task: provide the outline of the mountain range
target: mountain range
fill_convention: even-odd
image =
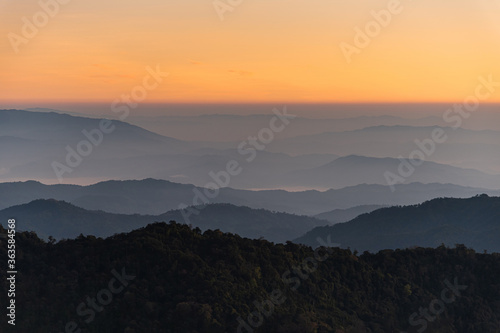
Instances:
[[[388,207],[383,205],[361,205],[350,208],[346,209],[337,209],[319,214],[315,215],[316,218],[326,220],[333,224],[341,223],[343,222],[347,222],[362,214],[366,214],[378,209]]]
[[[344,247],[360,251],[377,251],[387,249],[407,248],[415,246],[425,247],[452,246],[463,244],[478,251],[500,252],[500,197],[489,197],[484,194],[467,199],[443,198],[431,200],[418,205],[383,208],[366,214],[361,215],[346,223],[336,224],[332,226],[318,227],[294,241],[312,246],[318,246],[317,238],[329,235],[332,242],[339,243]]]
[[[444,126],[428,126],[388,125],[370,126],[355,130],[329,131],[317,134],[297,136],[290,138],[279,138],[269,145],[268,151],[286,153],[292,155],[298,155],[306,153],[313,154],[333,154],[342,156],[353,155],[381,158],[389,157],[396,158],[400,156],[407,158],[415,151],[420,151],[421,156],[429,161],[464,168],[473,168],[488,173],[500,174],[500,131],[490,130],[473,130],[461,128],[455,128],[448,124]],[[441,139],[436,142],[432,140],[434,131],[439,131]]]
[[[227,182],[230,187],[238,189],[285,189],[294,190],[307,189],[328,190],[363,184],[387,184],[385,172],[397,173],[401,160],[414,158],[412,152],[419,148],[415,140],[428,140],[432,132],[440,127],[448,138],[444,143],[435,144],[434,154],[421,155],[425,160],[412,175],[403,179],[406,184],[413,182],[430,183],[446,183],[481,188],[500,189],[500,132],[491,130],[480,131],[447,127],[404,125],[384,125],[360,128],[349,131],[299,135],[299,130],[276,133],[274,140],[265,146],[264,150],[254,148],[246,139],[259,133],[259,129],[242,133],[242,141],[217,141],[216,137],[211,141],[188,141],[173,137],[160,135],[122,121],[91,118],[52,112],[37,112],[17,110],[0,110],[0,181],[36,180],[52,184],[56,183],[89,185],[99,181],[113,179],[120,180],[154,178],[203,187],[215,180],[213,176],[225,171],[229,163],[237,163],[239,172]],[[362,125],[372,118],[353,119],[339,121]],[[401,123],[401,119],[380,117],[380,122]],[[294,125],[306,131],[308,122],[303,119]],[[113,130],[109,133],[98,133],[103,123]],[[333,120],[330,127],[337,128]]]
[[[317,216],[332,218],[333,212],[339,217],[355,216],[346,223],[323,219],[226,204],[214,204],[190,207],[183,210],[173,210],[157,215],[128,215],[86,210],[62,201],[50,200],[36,200],[27,204],[11,207],[0,211],[0,221],[16,218],[18,230],[33,231],[45,239],[51,236],[57,239],[74,238],[81,234],[102,237],[108,237],[117,233],[128,232],[155,222],[164,222],[173,221],[190,225],[201,230],[219,230],[254,239],[262,238],[279,244],[291,240],[314,247],[319,245],[318,239],[326,237],[330,242],[352,250],[377,252],[386,249],[408,248],[418,246],[422,247],[453,246],[463,244],[478,251],[500,252],[500,245],[498,241],[500,234],[500,197],[491,197],[484,194],[467,199],[439,198],[417,205],[380,208],[373,206],[361,206],[348,210],[330,212]]]
[[[316,215],[338,209],[346,209],[362,205],[409,205],[440,197],[451,197],[464,198],[484,193],[493,196],[500,196],[500,191],[489,190],[446,184],[423,184],[417,183],[396,185],[393,193],[388,186],[378,185],[361,185],[323,192],[312,190],[293,192],[278,190],[251,191],[228,188],[221,188],[217,196],[210,198],[205,195],[208,189],[191,185],[175,183],[163,180],[145,179],[146,180],[108,181],[86,186],[74,185],[45,185],[36,181],[0,183],[0,209],[27,203],[39,199],[54,199],[67,202],[89,210],[100,210],[111,213],[126,214],[158,215],[170,210],[180,209],[179,205],[188,206],[196,206],[211,203],[228,203],[239,206],[303,215]]]
[[[329,222],[311,217],[269,211],[262,209],[254,209],[227,204],[215,204],[192,207],[187,210],[173,210],[156,216],[136,214],[132,215],[108,213],[101,211],[86,210],[63,201],[39,199],[26,204],[10,207],[0,211],[0,221],[5,221],[16,218],[18,231],[34,231],[41,237],[47,240],[50,236],[57,240],[75,238],[81,234],[87,236],[108,237],[118,233],[129,232],[156,222],[164,222],[175,221],[197,227],[203,231],[219,229],[224,232],[231,232],[244,237],[256,239],[261,238],[278,243],[284,243],[300,236],[317,226],[330,224]]]

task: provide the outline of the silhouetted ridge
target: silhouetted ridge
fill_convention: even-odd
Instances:
[[[414,246],[435,247],[443,243],[450,246],[457,244],[464,244],[479,251],[486,250],[500,252],[500,212],[500,197],[492,197],[485,194],[466,199],[441,198],[428,201],[417,205],[383,208],[370,213],[359,216],[351,221],[326,227],[318,227],[295,241],[313,246],[317,243],[315,237],[330,233],[334,242],[361,251],[367,250],[376,251],[384,249],[393,249]],[[449,233],[442,232],[447,229],[454,231]]]

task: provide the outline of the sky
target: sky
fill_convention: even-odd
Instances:
[[[0,105],[22,105],[45,106],[54,103],[97,103],[110,104],[144,85],[145,79],[154,68],[168,74],[155,84],[149,79],[147,95],[140,103],[430,103],[444,103],[460,101],[474,92],[479,76],[491,75],[500,81],[500,0],[421,0],[417,1],[343,0],[232,0],[110,0],[62,0],[54,7],[55,0],[0,0]],[[357,27],[366,33],[366,27],[371,27],[369,41],[359,36],[356,44]],[[52,16],[41,14],[41,3],[47,3]],[[35,33],[25,26],[37,19],[39,27]],[[500,103],[500,88],[487,102]],[[384,19],[381,23],[375,23],[374,12]]]

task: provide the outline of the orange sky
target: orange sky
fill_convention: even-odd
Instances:
[[[500,0],[401,1],[401,12],[392,16],[391,22],[372,38],[370,45],[352,56],[352,62],[348,65],[339,45],[343,42],[353,44],[356,26],[362,28],[373,19],[370,12],[385,9],[391,1],[367,0],[244,0],[220,20],[211,0],[84,0],[68,0],[36,35],[18,46],[18,54],[14,50],[8,37],[10,32],[22,36],[22,17],[32,18],[41,9],[37,0],[0,0],[0,102],[111,102],[142,82],[147,66],[155,68],[158,63],[162,70],[171,73],[158,88],[149,92],[146,102],[345,102],[440,102],[459,101],[474,92],[478,77],[491,74],[500,81]],[[500,102],[500,90],[487,102]]]

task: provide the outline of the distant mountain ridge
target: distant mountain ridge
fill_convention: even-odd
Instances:
[[[92,118],[61,113],[51,112],[34,112],[22,110],[0,110],[0,132],[4,134],[22,138],[53,141],[63,139],[68,139],[68,135],[79,134],[85,129],[90,130],[95,128],[99,128],[99,122],[104,118]],[[138,137],[133,139],[141,138],[166,142],[182,142],[180,140],[160,135],[123,121],[111,119],[113,125],[117,127],[116,132],[127,130],[129,134],[134,134]],[[18,130],[23,128],[23,131]]]
[[[203,200],[195,199],[195,191],[203,193],[205,188],[161,180],[146,179],[142,180],[100,182],[90,186],[66,185],[45,185],[36,181],[8,183],[0,183],[0,209],[33,201],[39,199],[53,199],[66,201],[80,207],[91,210],[100,210],[112,213],[131,214],[158,215],[170,210],[178,209],[181,203],[188,206],[204,204]],[[218,196],[208,201],[212,203],[226,203],[253,208],[304,215],[314,215],[337,209],[345,209],[361,205],[402,205],[415,204],[438,197],[457,197],[462,198],[484,193],[493,196],[500,196],[500,190],[495,191],[447,184],[428,184],[415,183],[411,184],[396,185],[396,191],[392,193],[389,187],[381,185],[360,185],[322,192],[313,190],[296,192],[289,192],[282,190],[253,191],[221,188]]]
[[[385,175],[389,172],[401,178],[407,183],[419,182],[420,183],[451,183],[462,186],[478,187],[490,189],[500,189],[500,175],[483,173],[474,169],[468,169],[451,166],[423,160],[418,162],[419,166],[414,166],[411,160],[407,159],[385,158],[378,158],[352,155],[340,157],[322,166],[306,170],[302,170],[295,172],[288,182],[293,184],[302,185],[307,184],[312,187],[322,185],[336,189],[357,184],[372,184],[389,185],[388,179],[393,180]],[[414,170],[410,176],[406,177],[402,177],[399,171],[403,162]],[[295,179],[297,183],[293,183],[291,178]],[[406,172],[408,167],[404,167]]]
[[[434,199],[418,205],[383,208],[370,213],[361,215],[349,222],[316,228],[294,241],[312,246],[317,244],[316,238],[327,234],[331,235],[332,242],[339,243],[343,246],[360,251],[376,251],[387,249],[407,248],[412,246],[429,247],[436,247],[442,244],[453,246],[457,244],[463,244],[478,251],[500,252],[500,197],[490,197],[484,194],[467,199],[445,198]]]
[[[55,109],[45,108],[35,107],[37,108],[27,108],[23,110],[33,112],[52,113],[56,113],[65,114],[73,116],[89,118],[106,118],[102,115],[93,115],[91,114],[74,112]]]
[[[209,229],[213,230],[218,229],[224,232],[230,232],[245,237],[257,239],[261,237],[269,241],[281,243],[291,240],[320,225],[327,225],[326,221],[304,216],[273,212],[261,209],[255,209],[227,204],[215,204],[193,207],[189,207],[189,211],[174,210],[156,216],[136,214],[132,215],[107,213],[102,211],[87,210],[63,201],[39,199],[26,204],[11,207],[0,211],[0,222],[13,218],[17,220],[17,229],[21,231],[34,231],[41,237],[47,239],[51,236],[58,240],[62,239],[75,238],[81,234],[99,237],[108,237],[118,233],[129,232],[155,222],[165,222],[174,221],[189,224],[204,231]],[[188,213],[195,210],[194,214]]]
[[[254,116],[247,119],[265,120],[260,128],[248,123],[248,130],[228,127],[228,131],[236,131],[242,141],[187,141],[161,135],[122,121],[83,117],[53,112],[33,112],[21,110],[0,110],[0,182],[36,179],[46,183],[89,184],[108,179],[138,179],[153,178],[203,186],[214,180],[210,175],[225,169],[229,161],[236,161],[244,171],[231,178],[230,186],[239,189],[335,189],[362,184],[388,184],[383,174],[387,171],[395,172],[400,162],[398,156],[408,157],[418,147],[413,140],[426,138],[435,127],[387,126],[382,120],[393,123],[393,117],[375,117],[382,125],[351,131],[322,133],[317,135],[285,137],[296,131],[307,130],[309,120],[319,126],[322,120],[298,119],[297,123],[291,120],[287,129],[273,135],[274,139],[257,149],[247,141],[269,125],[270,116]],[[500,132],[443,128],[449,137],[405,182],[447,183],[480,188],[500,189]],[[112,132],[104,134],[99,132],[102,122],[113,128]],[[348,121],[370,122],[372,117]],[[249,154],[256,157],[249,160]]]
[[[291,156],[283,154],[261,151],[257,159],[251,163],[246,162],[247,157],[238,152],[239,143],[230,142],[224,143],[184,141],[154,133],[122,121],[114,120],[108,125],[114,129],[110,134],[97,133],[101,123],[108,119],[89,118],[57,112],[33,112],[21,110],[0,110],[0,181],[9,181],[34,179],[50,183],[56,182],[87,184],[96,179],[133,179],[156,178],[182,182],[202,186],[211,180],[209,173],[225,169],[228,161],[235,160],[245,166],[245,173],[231,181],[234,187],[250,188],[267,186],[282,173],[321,165],[337,157],[333,155],[319,155]],[[81,156],[77,146],[83,143],[87,150],[90,145],[91,152]],[[72,161],[80,159],[76,166],[68,164],[68,155]],[[63,171],[59,178],[53,163],[58,163],[58,169]],[[94,141],[99,143],[91,142],[88,133],[92,133]],[[64,170],[64,166],[69,166],[71,170]]]
[[[415,143],[432,139],[432,132],[437,129],[441,131],[446,139],[441,143],[437,144],[432,153],[426,156],[427,160],[437,163],[451,165],[456,167],[471,168],[490,173],[500,173],[500,130],[473,130],[461,128],[453,128],[449,124],[437,126],[416,126],[380,124],[376,126],[368,126],[360,129],[341,131],[329,131],[312,135],[297,136],[290,138],[280,138],[271,144],[268,149],[273,152],[281,152],[293,155],[299,155],[305,152],[319,154],[329,153],[343,156],[356,155],[380,158],[387,157],[397,158],[399,156],[408,157],[412,151],[422,149]]]
[[[0,110],[0,168],[6,171],[0,175],[0,180],[17,179],[43,179],[59,181],[53,166],[54,161],[71,169],[63,175],[65,179],[90,177],[110,178],[112,174],[126,174],[131,167],[123,162],[123,159],[135,160],[138,164],[144,156],[164,154],[176,154],[185,152],[193,149],[193,144],[175,139],[159,135],[122,121],[80,117],[57,113],[33,112],[18,110]],[[102,130],[103,122],[107,122],[105,134]],[[84,154],[79,147],[83,142],[85,147]],[[69,163],[68,156],[72,156],[70,160],[79,162]]]
[[[213,113],[196,116],[154,116],[148,117],[131,115],[130,122],[142,127],[164,135],[170,135],[184,140],[211,141],[237,141],[245,138],[245,133],[256,132],[267,125],[273,114],[251,114],[247,115],[225,114],[217,114]],[[401,117],[386,115],[378,116],[361,116],[349,118],[330,118],[322,119],[297,116],[282,135],[283,138],[290,138],[298,136],[318,134],[329,131],[346,131],[360,129],[376,125],[444,126],[447,124],[441,118],[432,116],[418,119],[408,119]]]
[[[315,215],[314,217],[319,219],[323,219],[328,221],[333,224],[347,222],[362,214],[369,213],[378,209],[388,207],[384,205],[362,205],[346,209],[337,209],[319,214]]]

